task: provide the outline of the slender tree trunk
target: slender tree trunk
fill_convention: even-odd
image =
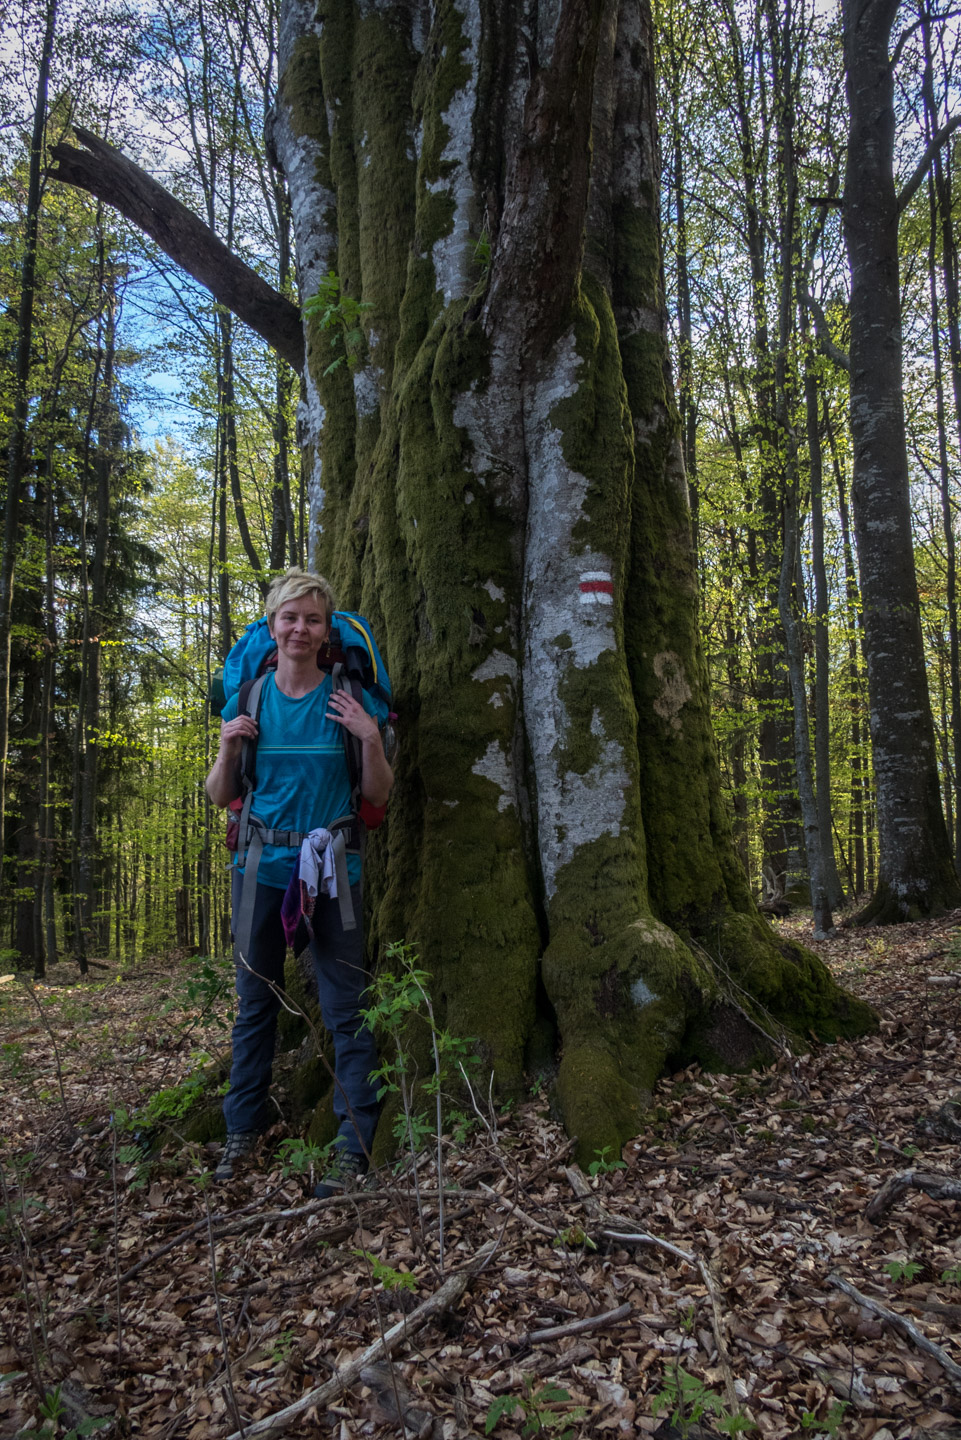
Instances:
[[[936,913],[961,903],[961,895],[942,812],[913,556],[907,456],[902,399],[902,355],[898,239],[898,205],[893,176],[895,121],[893,76],[888,47],[898,0],[842,0],[850,127],[843,215],[852,282],[850,313],[851,422],[854,453],[852,488],[863,606],[880,849],[880,873],[875,897],[860,917],[864,921],[892,922]]]
[[[831,778],[831,717],[830,706],[829,601],[825,556],[823,507],[823,471],[818,388],[815,374],[809,366],[805,375],[805,397],[811,502],[811,541],[814,584],[815,720],[815,752],[816,798],[822,853],[822,868],[828,901],[832,909],[839,908],[845,901],[834,853]]]
[[[20,511],[29,416],[29,379],[31,364],[44,131],[57,10],[56,0],[47,0],[44,36],[41,49],[29,159],[27,195],[17,323],[14,390],[8,454],[2,548],[0,555],[0,881],[4,864],[7,769],[9,748],[11,633],[14,582],[20,529]]]
[[[932,341],[936,391],[940,484],[945,550],[946,605],[950,658],[950,682],[951,750],[955,787],[961,782],[961,663],[957,593],[957,563],[954,513],[948,455],[941,348],[940,307],[937,280],[938,237],[941,243],[941,274],[945,298],[946,323],[955,412],[956,434],[961,438],[961,308],[958,278],[958,257],[952,201],[950,150],[946,156],[939,150],[935,153],[929,184],[930,233],[929,261],[932,313]],[[934,135],[940,127],[933,86],[930,27],[925,14],[921,15],[926,60],[923,84],[928,136]],[[961,859],[961,806],[956,788],[952,800],[945,808],[953,841],[956,869]]]

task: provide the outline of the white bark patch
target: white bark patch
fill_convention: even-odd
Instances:
[[[503,676],[507,677],[513,686],[516,682],[518,671],[517,664],[513,657],[506,653],[495,649],[488,656],[472,673],[472,679],[476,681],[485,681]]]
[[[297,130],[296,117],[285,100],[282,79],[300,41],[309,35],[321,33],[312,0],[287,0],[282,8],[278,45],[278,69],[282,81],[273,115],[273,135],[278,154],[289,184],[297,277],[302,302],[315,294],[324,275],[332,264],[337,242],[326,217],[335,211],[335,195],[316,181],[323,148],[314,138]],[[320,440],[326,414],[308,365],[304,375],[304,396],[297,413],[298,443],[309,444],[312,461],[307,481],[309,500],[308,554],[313,554],[320,531],[324,497]]]
[[[503,601],[505,594],[504,590],[499,587],[490,579],[483,587],[490,597],[497,602]]]
[[[654,701],[654,711],[676,731],[681,729],[680,711],[693,694],[688,683],[680,657],[675,652],[665,651],[654,657],[653,669],[661,688],[659,695]]]
[[[638,1008],[642,1008],[654,1002],[659,998],[646,984],[642,978],[638,977],[633,983],[630,990],[631,996]]]
[[[498,812],[502,812],[512,806],[518,808],[513,773],[508,758],[499,744],[491,740],[484,755],[472,765],[472,773],[478,774],[491,781],[501,791],[497,803]]]
[[[570,737],[571,719],[560,697],[564,679],[574,669],[588,669],[605,651],[617,649],[614,628],[615,604],[581,604],[582,588],[583,575],[613,576],[610,558],[583,548],[574,539],[574,530],[585,517],[588,482],[584,475],[571,469],[563,456],[562,433],[551,420],[556,404],[576,393],[579,363],[572,333],[565,336],[544,367],[544,379],[528,390],[525,421],[529,500],[523,591],[523,625],[525,640],[523,704],[537,787],[539,856],[548,900],[555,894],[557,871],[574,858],[578,848],[606,835],[619,836],[631,781],[620,743],[604,737],[603,717],[595,711],[590,731],[602,741],[596,762],[587,776],[566,769],[564,750]],[[616,600],[616,576],[611,585]]]
[[[382,384],[383,372],[373,367],[365,367],[353,372],[353,384],[357,417],[363,419],[377,411],[379,405],[380,381]]]
[[[560,0],[540,0],[537,10],[537,53],[540,66],[545,69],[550,66],[561,8]]]
[[[453,96],[442,117],[449,133],[441,158],[446,172],[444,179],[429,183],[428,188],[435,193],[442,191],[449,193],[454,209],[451,231],[433,244],[432,257],[437,285],[447,305],[469,293],[473,283],[470,272],[476,240],[473,233],[477,218],[478,207],[469,164],[473,140],[473,120],[477,97],[477,76],[481,34],[481,6],[468,2],[459,12],[467,45],[460,53],[460,60],[470,68],[470,79]]]

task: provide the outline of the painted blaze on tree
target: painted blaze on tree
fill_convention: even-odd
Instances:
[[[776,938],[754,910],[723,814],[698,638],[695,568],[665,342],[657,214],[657,167],[649,13],[638,0],[387,4],[372,0],[287,0],[282,18],[280,94],[271,135],[290,182],[303,300],[334,270],[345,294],[369,304],[357,364],[334,366],[333,328],[308,317],[303,438],[313,477],[318,566],[334,580],[340,602],[362,607],[386,641],[404,732],[387,839],[370,856],[374,943],[405,937],[418,946],[452,1031],[477,1037],[505,1088],[554,1063],[564,1120],[587,1156],[634,1133],[651,1085],[667,1063],[696,1057],[711,1065],[743,1064],[759,1051],[758,1021],[828,1038],[866,1028],[871,1013],[838,989],[812,955]]]

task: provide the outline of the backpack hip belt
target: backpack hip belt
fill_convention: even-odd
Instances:
[[[251,792],[247,796],[241,818],[238,845],[238,864],[244,864],[240,907],[235,924],[234,942],[236,959],[245,964],[250,941],[257,888],[257,875],[264,845],[269,844],[292,848],[301,846],[308,833],[273,829],[248,812]],[[338,818],[325,827],[331,834],[337,889],[337,897],[343,930],[348,931],[357,927],[347,870],[348,836],[356,826],[356,816],[346,815]]]

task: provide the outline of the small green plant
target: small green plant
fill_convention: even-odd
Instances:
[[[473,254],[473,261],[485,275],[490,269],[492,250],[491,243],[486,228],[481,233],[475,246]]]
[[[401,1290],[414,1291],[417,1287],[417,1281],[414,1275],[408,1272],[400,1272],[381,1261],[377,1256],[363,1249],[355,1249],[352,1253],[365,1261],[370,1270],[371,1276],[375,1283],[381,1283],[387,1291]]]
[[[18,1433],[23,1440],[51,1440],[56,1435],[66,1408],[61,1398],[61,1388],[58,1384],[55,1388],[47,1392],[44,1400],[38,1405],[38,1411],[42,1421],[41,1429],[24,1429]],[[87,1416],[77,1427],[71,1428],[63,1433],[62,1440],[80,1440],[109,1425],[111,1421],[109,1417],[91,1417]]]
[[[341,348],[342,352],[325,368],[324,375],[329,375],[346,362],[351,370],[360,364],[363,342],[363,332],[359,323],[363,312],[372,308],[371,302],[359,301],[342,290],[340,277],[331,269],[322,279],[315,295],[305,301],[303,308],[308,317],[316,317],[321,330],[331,332],[331,349]]]
[[[597,1250],[597,1245],[581,1226],[572,1225],[559,1232],[553,1243],[556,1246],[570,1249],[583,1248],[589,1250]]]
[[[625,1162],[620,1158],[614,1159],[610,1157],[614,1154],[611,1146],[606,1146],[601,1149],[595,1149],[595,1160],[588,1165],[588,1173],[592,1178],[602,1175],[606,1175],[626,1168]]]
[[[275,1336],[271,1345],[270,1356],[277,1364],[286,1363],[290,1358],[291,1353],[296,1342],[296,1336],[293,1329],[288,1328],[281,1331]]]
[[[911,1283],[922,1270],[923,1266],[920,1262],[912,1261],[903,1262],[897,1261],[891,1261],[885,1267],[886,1272],[893,1283],[907,1282]]]
[[[679,1310],[679,1320],[682,1331],[689,1336],[693,1333],[696,1307],[692,1302],[691,1304]]]
[[[284,1178],[294,1175],[310,1173],[312,1169],[319,1167],[329,1156],[333,1148],[333,1142],[324,1146],[320,1146],[302,1137],[293,1137],[283,1140],[278,1147],[278,1155],[281,1160],[281,1173]]]
[[[902,1147],[902,1152],[908,1159],[912,1159],[918,1152],[918,1147],[912,1144],[907,1144]]]
[[[234,965],[230,957],[192,957],[183,964],[181,983],[175,996],[164,1003],[163,1014],[174,1008],[181,1008],[189,1012],[189,1018],[182,1021],[179,1028],[188,1029],[209,1020],[222,1030],[229,1029],[233,1024],[235,992]]]
[[[575,1430],[568,1422],[581,1420],[587,1413],[585,1408],[560,1409],[570,1405],[570,1393],[555,1385],[547,1384],[535,1391],[531,1377],[525,1377],[525,1396],[507,1395],[497,1397],[490,1406],[485,1422],[485,1434],[490,1435],[503,1416],[520,1411],[525,1419],[520,1433],[524,1437],[555,1437],[559,1440],[571,1440]]]
[[[950,1285],[961,1285],[961,1266],[948,1268],[943,1271],[941,1277],[942,1283]]]
[[[838,1400],[833,1404],[825,1417],[819,1419],[816,1412],[807,1410],[802,1411],[801,1422],[803,1429],[811,1431],[816,1431],[818,1435],[827,1436],[831,1440],[835,1440],[839,1434],[842,1421],[849,1402]]]
[[[664,1376],[664,1387],[652,1400],[652,1415],[656,1418],[662,1410],[671,1408],[671,1423],[685,1438],[706,1413],[715,1416],[715,1428],[724,1434],[737,1435],[757,1428],[755,1422],[740,1413],[730,1414],[721,1396],[708,1388],[700,1378],[689,1373],[678,1364]]]

